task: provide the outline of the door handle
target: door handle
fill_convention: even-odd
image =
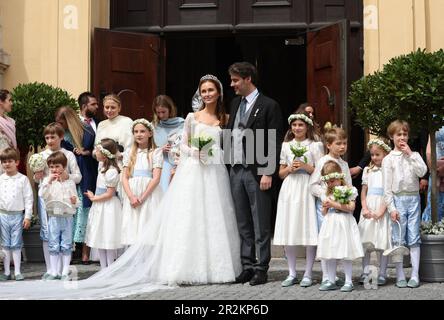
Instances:
[[[335,105],[335,93],[331,94],[331,93],[328,87],[326,86],[322,86],[322,90],[323,89],[325,90],[327,94],[327,98],[328,100],[327,99],[328,104],[330,107],[334,107]]]

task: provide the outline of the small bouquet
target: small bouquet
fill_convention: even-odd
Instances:
[[[296,143],[294,144],[290,144],[290,149],[294,156],[294,160],[297,158],[303,157],[304,161],[304,163],[307,163],[308,161],[306,155],[305,157],[305,153],[309,150],[308,149],[306,146],[302,146],[300,143]]]
[[[190,143],[191,146],[196,148],[200,151],[205,150],[203,149],[208,149],[208,156],[213,156],[213,153],[212,146],[215,142],[213,138],[205,135],[199,135],[199,136],[191,138]]]
[[[341,204],[347,204],[350,202],[350,198],[353,194],[353,192],[352,188],[345,186],[335,186],[333,190],[333,196],[335,201],[340,203]]]
[[[46,162],[43,157],[40,153],[35,153],[37,154],[33,154],[29,159],[28,163],[31,170],[35,173],[35,172],[39,172],[44,170],[46,166]]]

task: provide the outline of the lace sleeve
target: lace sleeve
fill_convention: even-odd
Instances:
[[[194,119],[194,113],[189,113],[185,121],[180,147],[180,152],[181,156],[185,155],[189,157],[192,155],[193,151],[194,150],[190,147],[189,142],[191,138],[192,132],[192,123]]]

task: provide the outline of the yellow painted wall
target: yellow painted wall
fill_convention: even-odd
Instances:
[[[399,55],[408,53],[419,48],[424,48],[431,52],[444,48],[444,21],[440,16],[444,11],[444,0],[364,0],[364,47],[365,51],[364,64],[364,73],[368,74],[380,69],[392,58]]]
[[[109,0],[0,0],[0,22],[2,26],[3,48],[11,56],[10,61],[11,65],[4,75],[4,88],[12,89],[20,83],[39,81],[63,88],[75,96],[91,88],[91,35],[94,27],[109,27]]]

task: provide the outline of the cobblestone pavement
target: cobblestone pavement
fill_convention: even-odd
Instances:
[[[361,285],[357,284],[357,279],[361,272],[361,265],[359,261],[355,261],[353,274],[355,286],[355,290],[350,293],[343,293],[339,291],[325,292],[319,291],[319,283],[321,278],[320,263],[315,263],[313,275],[316,283],[311,288],[302,288],[297,285],[287,288],[282,288],[280,284],[287,275],[286,259],[272,259],[269,272],[269,282],[264,285],[252,287],[248,284],[205,285],[199,286],[183,286],[170,290],[162,290],[146,294],[127,297],[122,300],[212,300],[216,301],[227,300],[388,300],[437,300],[444,299],[444,283],[421,283],[421,287],[414,289],[400,289],[395,287],[395,271],[392,267],[388,269],[389,277],[388,284],[380,287],[376,290],[367,290]],[[44,264],[23,264],[22,271],[27,281],[39,279],[44,271]],[[73,265],[81,280],[86,278],[100,269],[97,264],[87,266]],[[302,275],[305,264],[304,259],[299,259],[297,268],[299,279]],[[407,267],[406,272],[407,280],[411,270]],[[343,276],[341,266],[337,275]]]

